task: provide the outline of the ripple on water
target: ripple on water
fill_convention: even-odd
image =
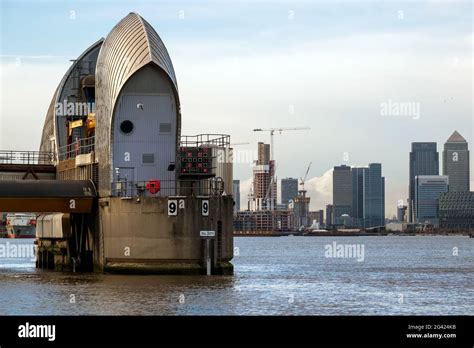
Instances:
[[[111,315],[250,315],[258,314],[275,315],[407,315],[474,314],[474,239],[463,237],[394,237],[351,237],[343,238],[321,237],[261,238],[243,237],[235,238],[234,243],[241,255],[234,257],[235,275],[223,277],[215,276],[137,276],[67,273],[60,273],[36,270],[31,260],[18,260],[0,261],[0,313],[10,315],[104,314]],[[324,246],[335,241],[339,243],[364,244],[365,260],[325,258]],[[453,255],[453,247],[459,247],[458,257]],[[72,295],[76,302],[71,302]]]

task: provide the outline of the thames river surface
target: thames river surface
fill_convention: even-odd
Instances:
[[[0,258],[0,315],[300,315],[474,315],[474,239],[460,236],[312,237],[235,237],[234,276],[136,276],[66,273],[36,270],[32,258]],[[32,244],[34,240],[21,240],[20,243]]]

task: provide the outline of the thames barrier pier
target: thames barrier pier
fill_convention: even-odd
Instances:
[[[24,212],[29,211],[42,214],[37,218],[37,267],[67,271],[89,271],[131,273],[178,274],[233,274],[233,229],[232,164],[229,160],[230,136],[222,134],[181,135],[181,114],[177,81],[170,57],[164,44],[151,25],[136,13],[130,13],[118,23],[106,37],[95,42],[75,60],[57,87],[46,115],[39,152],[30,152],[21,156],[13,151],[2,153],[0,164],[0,211]]]

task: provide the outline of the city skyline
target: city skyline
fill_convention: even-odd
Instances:
[[[324,210],[327,204],[332,204],[332,174],[333,168],[329,168],[320,176],[310,176],[305,184],[308,194],[311,198],[310,209],[312,211],[323,209]],[[386,179],[385,192],[385,214],[386,218],[397,217],[397,208],[402,199],[403,204],[408,206],[409,192],[409,155],[411,147],[413,143],[423,143],[419,141],[412,141],[406,155],[406,186],[405,190],[397,191],[389,185],[393,179],[386,174],[385,165],[390,166],[390,163],[381,163],[384,167],[384,175]],[[438,154],[438,174],[442,173],[443,168],[442,157],[440,153],[444,151],[444,145],[454,132],[463,135],[462,130],[453,130],[448,132],[444,140],[440,142],[429,142],[436,143],[436,147]],[[247,196],[248,188],[251,183],[252,177],[244,180],[240,179],[241,183],[241,207],[243,202],[247,202]],[[277,161],[276,165],[277,169],[278,182],[278,203],[281,199],[281,179],[285,179],[278,174],[278,169],[282,165]],[[335,166],[342,165],[346,165],[352,168],[363,167],[363,164],[345,164],[341,161],[333,165]],[[474,187],[472,177],[470,173],[470,186]],[[409,213],[409,209],[406,210],[407,218]],[[317,160],[314,160],[315,165],[317,168]],[[279,155],[275,153],[275,158]],[[293,174],[293,178],[298,176]],[[391,195],[386,193],[391,191]],[[472,165],[472,161],[468,162]]]

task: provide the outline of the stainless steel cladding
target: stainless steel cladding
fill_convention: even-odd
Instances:
[[[96,75],[96,128],[95,149],[99,165],[99,196],[110,196],[113,183],[123,180],[136,181],[155,179],[167,180],[175,178],[175,172],[168,170],[170,164],[175,162],[177,146],[180,135],[180,115],[177,83],[172,63],[164,44],[151,26],[137,14],[131,13],[114,27],[105,40],[98,57]],[[141,137],[141,132],[145,130],[149,136]]]

